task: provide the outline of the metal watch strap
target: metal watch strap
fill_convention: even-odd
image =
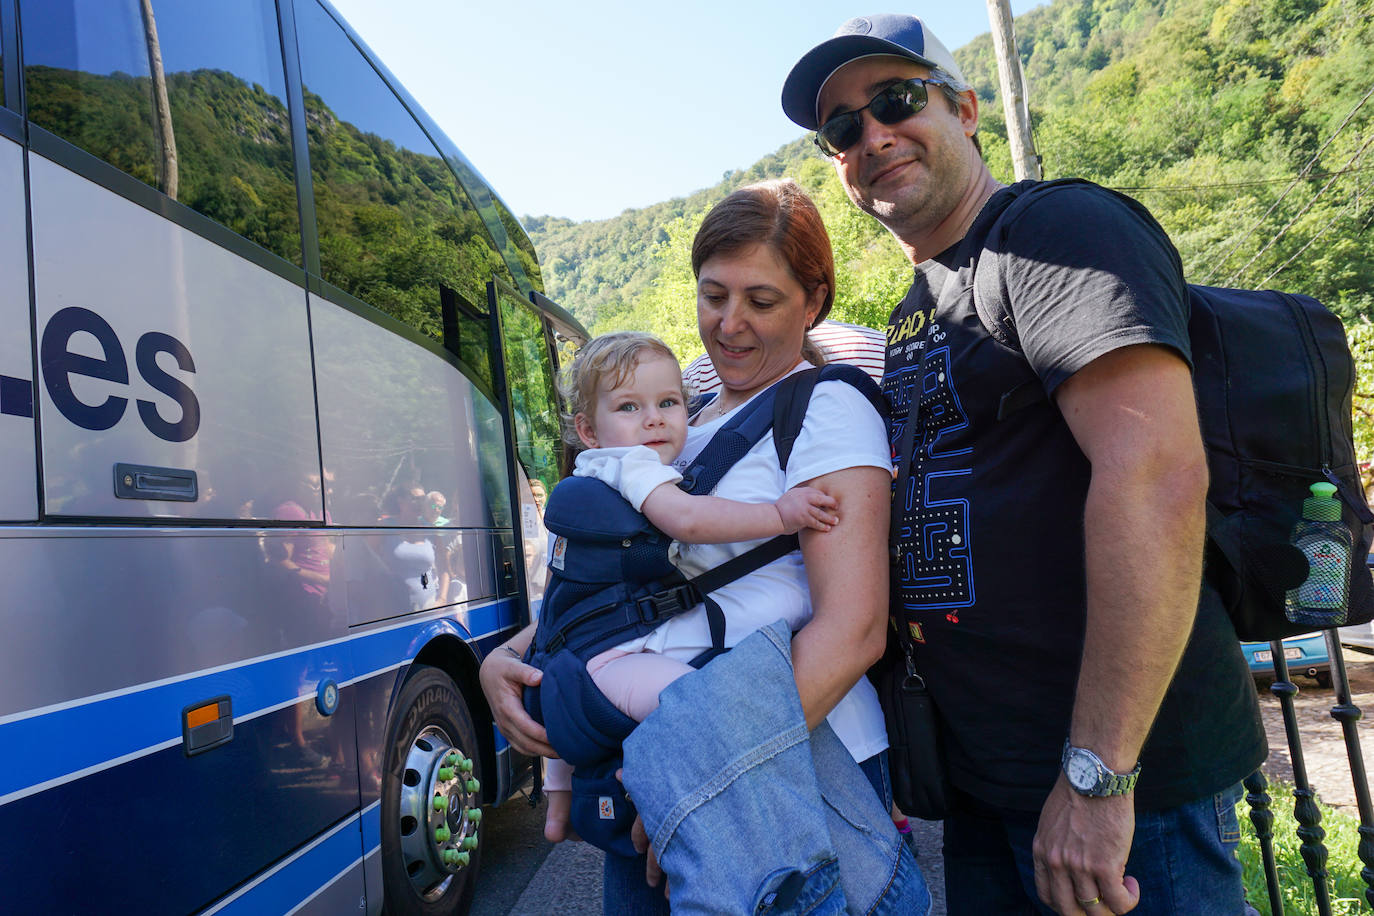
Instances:
[[[1080,752],[1090,757],[1094,762],[1098,777],[1096,785],[1088,789],[1080,789],[1069,780],[1071,787],[1080,794],[1091,797],[1105,797],[1129,794],[1135,788],[1141,768],[1140,761],[1129,773],[1117,773],[1107,766],[1097,754],[1089,749],[1073,746],[1066,738],[1061,756],[1061,768],[1067,773],[1067,764],[1072,752]]]

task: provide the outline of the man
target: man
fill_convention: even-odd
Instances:
[[[1230,624],[1215,594],[1200,589],[1207,475],[1191,382],[1186,291],[1177,254],[1163,234],[1105,191],[1088,185],[1046,193],[1004,226],[996,221],[1015,196],[991,177],[977,144],[978,104],[950,54],[915,16],[881,15],[851,20],[797,62],[783,89],[784,112],[816,135],[852,201],[890,230],[915,266],[915,283],[889,319],[884,389],[894,408],[890,432],[896,455],[908,419],[916,423],[909,487],[900,494],[893,610],[915,641],[916,662],[938,705],[955,803],[945,825],[945,880],[950,913],[1079,913],[1241,913],[1245,906],[1235,850],[1237,785],[1267,754],[1254,691]],[[987,246],[995,246],[996,313],[1000,340],[988,331],[973,302],[973,270]]]

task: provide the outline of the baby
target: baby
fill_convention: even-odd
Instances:
[[[595,477],[615,489],[659,530],[683,544],[735,543],[794,533],[805,527],[825,531],[838,522],[835,500],[818,489],[802,486],[787,491],[775,502],[747,503],[704,495],[691,495],[675,486],[682,476],[669,465],[683,451],[688,429],[687,401],[678,361],[668,347],[652,335],[636,332],[618,332],[597,337],[580,350],[567,374],[564,390],[577,447],[585,449],[577,454],[574,477]],[[694,670],[683,658],[705,647],[673,645],[666,623],[646,635],[594,655],[586,668],[599,690],[615,707],[637,722],[657,708],[659,694],[669,683]],[[554,842],[569,837],[570,766],[553,758],[547,764],[545,788],[549,796],[544,835]],[[568,552],[555,540],[551,567],[559,570]],[[782,615],[763,612],[759,619],[766,623]],[[550,499],[550,512],[560,495],[557,487]],[[560,713],[555,709],[544,709],[545,720]]]

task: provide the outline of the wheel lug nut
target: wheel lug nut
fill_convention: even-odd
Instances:
[[[474,793],[478,791],[480,787],[479,781],[472,779],[466,780],[465,787],[468,793]]]
[[[478,844],[478,838],[475,836],[470,836],[464,838],[461,844],[461,848],[466,851],[475,850]]]
[[[445,864],[461,866],[468,866],[471,857],[468,853],[455,850],[445,850],[444,857]]]
[[[440,843],[445,843],[451,838],[452,834],[451,830],[444,824],[435,830],[435,840]]]
[[[467,820],[473,823],[480,823],[482,816],[482,812],[480,808],[471,808],[465,812]]]
[[[438,779],[441,781],[448,781],[453,779],[456,771],[450,767],[443,767],[438,770]]]
[[[473,770],[473,762],[469,757],[468,759],[464,759],[459,762],[458,767],[463,773],[471,773]]]
[[[432,804],[435,811],[443,811],[447,810],[449,802],[447,797],[440,795],[434,795]]]

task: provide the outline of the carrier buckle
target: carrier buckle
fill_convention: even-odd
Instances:
[[[667,590],[654,593],[638,600],[637,605],[642,622],[648,623],[678,615],[693,608],[699,601],[691,584],[682,584]]]

